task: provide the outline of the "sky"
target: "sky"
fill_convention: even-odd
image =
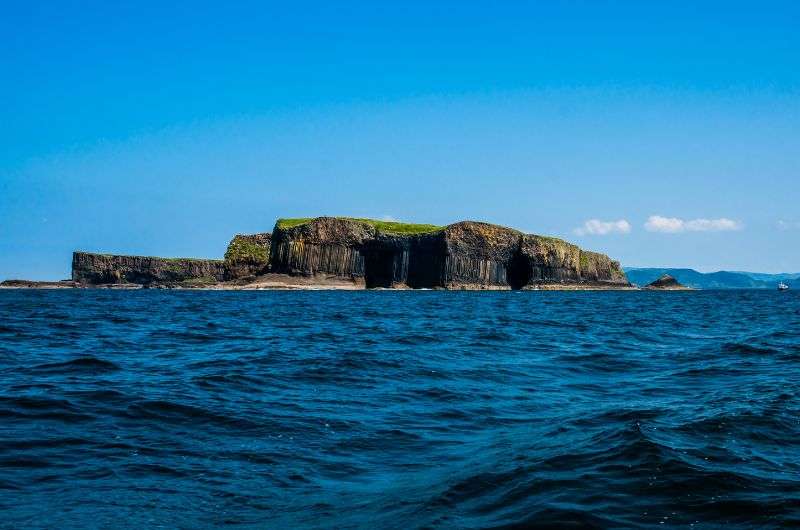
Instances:
[[[661,2],[578,0],[538,2],[234,2],[172,2],[13,2],[4,4],[0,36],[0,278],[56,279],[68,277],[72,250],[164,256],[221,257],[232,234],[270,231],[277,217],[340,215],[445,224],[468,218],[564,238],[617,259],[625,266],[800,272],[800,2]]]

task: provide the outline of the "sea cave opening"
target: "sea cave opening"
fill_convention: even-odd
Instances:
[[[388,250],[375,249],[365,253],[364,270],[365,283],[367,288],[388,288],[392,287],[394,272],[394,253]]]
[[[532,277],[532,271],[530,265],[529,260],[517,252],[508,263],[506,273],[506,278],[509,285],[513,290],[517,290],[521,289],[529,283]]]

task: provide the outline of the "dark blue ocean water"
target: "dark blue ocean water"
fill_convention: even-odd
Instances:
[[[231,525],[243,528],[346,527],[374,528],[540,526],[745,528],[800,525],[800,293],[746,291],[690,292],[195,292],[74,290],[46,291],[0,290],[0,528],[182,528]]]

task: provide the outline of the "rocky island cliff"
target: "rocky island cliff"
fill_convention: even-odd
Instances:
[[[304,219],[279,219],[271,233],[236,235],[229,244],[223,260],[121,256],[74,252],[72,266],[72,281],[76,286],[133,285],[169,287],[252,288],[300,287],[471,289],[561,289],[630,288],[629,283],[619,263],[602,254],[584,250],[561,239],[531,234],[483,222],[465,221],[445,226],[438,226],[335,217],[319,217]]]
[[[209,260],[185,258],[166,258],[135,256],[125,256],[79,252],[74,252],[72,263],[72,280],[79,283],[92,285],[105,284],[137,284],[146,285],[162,283],[167,284],[187,282],[212,284],[224,280],[224,262],[220,260]]]
[[[439,227],[323,217],[308,220],[278,221],[272,235],[270,265],[272,271],[289,274],[316,275],[320,274],[362,279],[366,288],[382,288],[517,289],[570,284],[576,286],[628,286],[628,281],[619,264],[604,255],[586,251],[559,239],[527,234],[511,229],[486,223],[467,221]]]

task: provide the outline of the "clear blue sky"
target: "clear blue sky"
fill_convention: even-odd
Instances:
[[[154,3],[5,3],[0,21],[0,277],[67,278],[72,249],[142,254],[221,257],[232,233],[270,230],[276,217],[328,215],[374,216],[443,224],[470,217],[566,238],[585,247],[609,253],[627,266],[685,266],[708,270],[800,271],[800,5],[796,2],[632,2],[595,0],[560,2],[380,2],[186,3],[172,7]]]

